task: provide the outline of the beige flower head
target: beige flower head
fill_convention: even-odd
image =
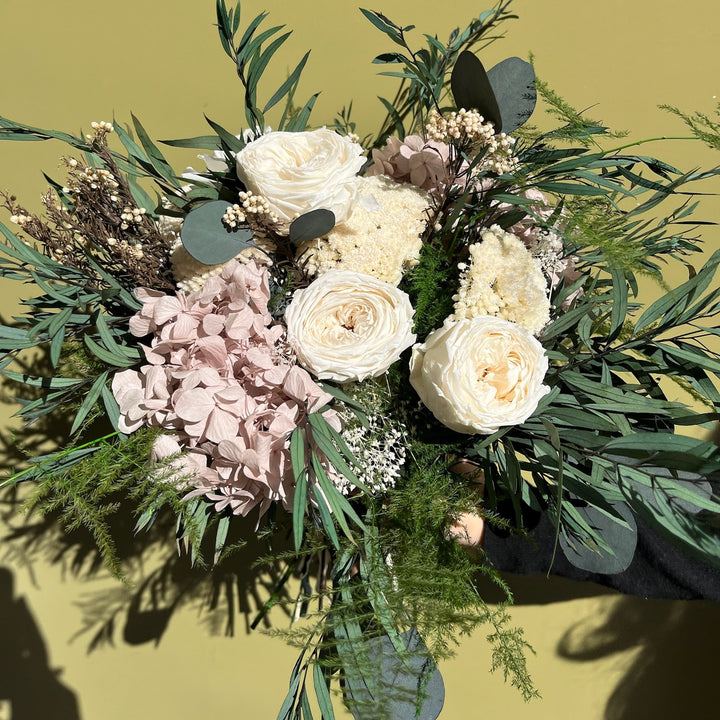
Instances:
[[[412,332],[413,310],[408,295],[390,284],[368,275],[348,271],[332,270],[322,275],[305,289],[297,291],[286,311],[287,338],[297,354],[298,361],[316,377],[340,382],[357,381],[383,374],[416,339]]]
[[[548,361],[543,347],[524,327],[498,318],[485,316],[455,321],[450,320],[429,335],[424,343],[414,346],[410,366],[410,381],[425,405],[441,423],[458,432],[469,434],[490,434],[502,427],[520,424],[533,414],[540,400],[550,389],[542,383],[548,368]]]

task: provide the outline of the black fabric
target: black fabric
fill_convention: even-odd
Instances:
[[[720,601],[720,569],[710,567],[688,557],[638,519],[638,541],[634,558],[627,570],[615,575],[596,574],[581,570],[570,564],[559,547],[550,574],[577,580],[594,582],[614,589],[624,594],[661,599],[707,599]],[[523,575],[548,572],[551,562],[555,536],[554,528],[546,513],[536,513],[525,526],[530,528],[527,536],[518,536],[487,529],[484,548],[489,560],[496,569]]]

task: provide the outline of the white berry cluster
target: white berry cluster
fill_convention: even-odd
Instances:
[[[19,214],[11,215],[10,220],[13,223],[18,225],[22,227],[31,221],[32,217],[28,215]]]
[[[115,238],[111,237],[106,240],[107,245],[111,247],[116,247],[128,255],[138,260],[144,257],[143,247],[141,243],[132,244],[123,239],[119,240]]]
[[[130,206],[126,206],[120,216],[122,222],[120,226],[124,231],[132,225],[140,225],[146,212],[145,208],[134,208]]]
[[[438,142],[459,141],[484,148],[484,155],[480,166],[499,175],[514,171],[518,165],[517,159],[513,157],[512,152],[515,139],[503,133],[495,133],[494,124],[490,121],[486,121],[482,115],[476,110],[467,110],[463,108],[456,112],[454,111],[444,117],[436,109],[432,111],[426,128],[428,139]]]
[[[226,212],[222,219],[223,223],[228,227],[232,229],[236,228],[239,224],[247,223],[254,227],[262,226],[275,225],[279,222],[277,215],[271,211],[270,206],[266,198],[260,195],[255,194],[250,191],[241,191],[239,194],[240,203],[228,207]]]
[[[487,143],[495,134],[493,123],[485,120],[483,116],[475,110],[467,110],[463,108],[457,112],[453,111],[448,116],[442,116],[436,109],[432,111],[426,128],[429,139],[439,142],[445,142],[450,139],[457,140],[467,140],[473,143]]]
[[[103,121],[98,122],[92,122],[91,127],[94,132],[85,136],[88,141],[92,142],[96,140],[101,140],[108,134],[114,132],[114,126],[110,123]]]

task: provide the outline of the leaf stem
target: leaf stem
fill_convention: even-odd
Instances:
[[[623,145],[606,151],[606,154],[612,154],[628,148],[637,146],[652,142],[667,140],[698,140],[699,138],[692,136],[657,136],[659,137],[648,138]]]

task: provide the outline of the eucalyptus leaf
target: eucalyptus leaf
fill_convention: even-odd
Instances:
[[[626,526],[616,521],[607,514],[590,505],[576,507],[577,511],[584,520],[611,549],[611,553],[600,547],[591,547],[574,535],[563,525],[561,532],[559,543],[566,557],[574,566],[593,573],[612,574],[623,572],[632,562],[637,542],[637,528],[633,513],[625,503],[610,503],[627,524]]]
[[[356,720],[366,720],[370,717],[381,717],[385,720],[435,720],[440,714],[444,703],[445,691],[442,677],[417,629],[413,628],[400,635],[407,651],[402,658],[387,635],[367,639],[363,638],[337,644],[343,664],[356,663],[358,656],[363,655],[368,658],[367,667],[354,668],[345,674],[344,685],[347,705]],[[354,646],[355,652],[348,652],[347,644]]]
[[[500,111],[502,131],[509,134],[522,125],[529,119],[535,109],[537,94],[534,84],[535,78],[534,70],[532,65],[518,57],[511,57],[501,61],[486,73]]]
[[[189,212],[184,221],[181,232],[181,237],[184,247],[193,258],[206,265],[214,265],[229,261],[244,249],[252,245],[252,231],[248,228],[230,229],[223,224],[222,218],[227,211],[228,202],[219,200],[200,205]]]
[[[503,131],[503,120],[493,88],[482,63],[472,52],[462,51],[459,56],[454,66],[451,76],[451,85],[452,93],[458,108],[474,109],[481,113],[486,120],[494,123],[496,133]]]
[[[317,209],[308,212],[295,219],[290,225],[289,234],[289,238],[292,243],[297,245],[303,242],[321,237],[329,233],[335,227],[335,216],[332,211],[325,209]]]

